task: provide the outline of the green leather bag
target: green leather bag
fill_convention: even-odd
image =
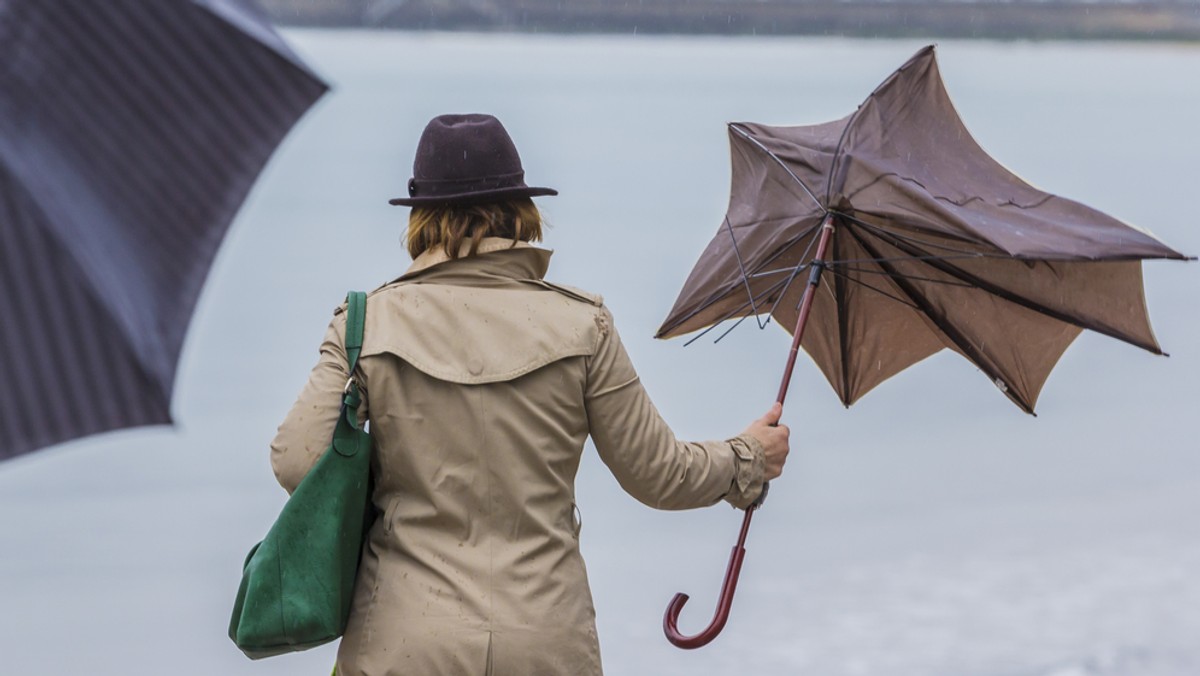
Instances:
[[[256,659],[307,649],[332,641],[343,634],[349,614],[364,537],[374,515],[370,502],[370,458],[372,447],[371,436],[358,425],[358,409],[361,402],[357,383],[352,376],[347,384],[331,444],[290,497],[263,541],[249,551],[229,627],[229,636],[248,657]],[[367,294],[353,291],[347,297],[348,308],[345,340],[349,374],[353,374],[361,351]]]

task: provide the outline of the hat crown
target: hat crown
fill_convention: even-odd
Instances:
[[[468,203],[522,197],[558,194],[554,189],[526,186],[521,159],[511,137],[497,118],[487,114],[448,114],[435,117],[427,125],[420,138],[414,160],[412,177],[408,183],[408,197],[390,200],[391,204],[413,206],[438,203]]]
[[[454,114],[438,116],[429,122],[420,139],[413,167],[413,177],[419,183],[423,181],[458,181],[482,179],[524,174],[517,148],[498,118],[484,114]]]

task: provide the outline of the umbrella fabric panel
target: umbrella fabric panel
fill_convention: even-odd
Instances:
[[[28,203],[22,204],[23,191],[9,176],[0,174],[0,248],[6,261],[0,267],[0,288],[16,291],[0,293],[0,344],[0,381],[7,384],[0,392],[0,460],[76,437],[124,427],[170,423],[167,395],[144,368],[101,303],[95,299],[90,286],[75,278],[71,267],[51,263],[63,259],[61,249],[38,220],[38,210]]]
[[[767,134],[756,135],[764,126],[750,123],[733,123],[728,128],[732,163],[731,192],[727,216],[700,258],[709,264],[694,267],[666,321],[655,335],[665,339],[705,327],[745,304],[745,311],[735,316],[753,313],[762,301],[770,305],[779,294],[766,298],[773,286],[788,286],[804,252],[811,252],[825,208],[816,195],[814,173],[832,162],[832,152],[848,118],[825,125],[786,129],[799,133],[802,142],[785,143]],[[744,273],[758,275],[747,281]],[[782,271],[781,275],[769,274],[773,269]],[[781,153],[779,160],[770,153]]]
[[[985,253],[987,248],[936,236],[886,231],[867,222],[842,221],[835,233],[826,272],[814,302],[812,318],[802,344],[846,406],[852,404],[884,380],[946,347],[966,356],[1023,409],[1032,413],[1040,390],[1056,362],[1082,328],[1089,328],[1159,353],[1149,322],[1139,262],[1023,261]],[[681,298],[678,308],[687,303],[700,309],[664,332],[676,336],[722,321],[767,313],[787,330],[794,326],[808,273],[803,269],[812,259],[813,228],[782,250],[750,260],[747,229],[727,228],[713,239],[705,255],[708,260],[724,260],[727,276],[717,288],[725,292],[714,298]],[[736,252],[741,252],[748,276],[742,278]]]
[[[795,301],[780,300],[780,293],[801,287],[806,275],[801,267],[811,259],[812,247],[817,237],[818,218],[794,221],[786,225],[795,234],[774,250],[756,248],[746,237],[752,231],[740,229],[724,226],[708,245],[702,257],[721,263],[695,267],[670,313],[656,334],[657,338],[668,338],[692,332],[725,320],[768,313],[773,306],[777,316],[786,317],[789,310],[794,321],[797,310]],[[740,256],[749,276],[743,276]],[[745,255],[752,251],[756,254],[752,259]]]
[[[765,196],[757,203],[760,209],[791,213],[804,208],[816,208],[823,212],[837,201],[831,201],[828,194],[829,177],[834,168],[847,127],[855,119],[853,115],[832,122],[803,126],[777,127],[747,122],[730,123],[728,129],[733,157],[731,200],[752,198],[754,194],[744,191],[753,184],[746,179],[758,171],[765,170],[779,174],[778,180],[790,186],[789,190],[797,195],[797,202],[789,202],[784,194],[774,198]]]
[[[169,398],[179,354],[193,308],[222,237],[264,164],[295,121],[326,90],[324,85],[295,63],[294,55],[277,53],[278,35],[265,45],[254,38],[275,34],[252,2],[216,2],[112,0],[100,3],[59,0],[0,0],[0,170],[25,193],[13,206],[34,212],[29,216],[53,242],[53,260],[43,261],[60,269],[108,318],[116,333],[111,340],[127,342],[141,372],[148,373],[161,397]],[[30,291],[19,286],[4,288],[8,294]],[[67,291],[42,289],[49,299]],[[24,343],[5,348],[29,351]],[[226,19],[241,16],[236,27]]]
[[[936,326],[910,302],[903,302],[903,293],[895,282],[868,265],[850,262],[872,258],[870,253],[848,233],[839,230],[834,232],[830,256],[834,261],[846,261],[827,268],[815,299],[812,316],[801,345],[813,358],[845,406],[849,406],[888,378],[938,352],[951,344]],[[793,310],[788,324],[780,317],[780,324],[789,327],[795,325],[796,314]],[[793,293],[798,304],[802,290],[797,289]]]
[[[185,0],[206,10],[221,20],[243,32],[252,42],[267,48],[264,53],[267,57],[285,60],[294,68],[307,75],[315,82],[321,80],[283,39],[275,29],[269,15],[256,0]],[[132,0],[118,0],[128,2]],[[170,0],[176,2],[180,0]]]
[[[187,2],[146,3],[121,0],[111,3],[50,2],[18,3],[10,9],[21,26],[11,47],[14,57],[2,77],[6,117],[14,127],[2,160],[26,183],[48,217],[46,223],[66,247],[152,370],[169,383],[194,301],[224,231],[260,169],[293,120],[321,90],[306,74],[294,73],[292,83],[278,81],[276,58],[210,13]]]
[[[1147,233],[1079,203],[1035,189],[988,155],[975,141],[958,116],[942,82],[932,46],[922,50],[878,87],[851,116],[826,124],[780,127],[741,122],[730,125],[731,141],[753,147],[748,163],[735,153],[731,215],[739,201],[752,202],[762,181],[754,176],[759,171],[779,172],[778,180],[815,195],[815,200],[804,197],[789,203],[786,193],[759,196],[758,206],[765,213],[796,213],[818,203],[821,207],[850,214],[870,214],[925,231],[991,247],[995,252],[1023,258],[1096,260],[1142,258],[1185,258]]]
[[[927,233],[920,233],[861,213],[853,219],[843,219],[841,228],[855,236],[887,245],[891,259],[902,259],[896,265],[908,276],[927,277],[941,273],[949,276],[943,283],[975,286],[997,296],[1054,318],[1119,339],[1155,353],[1161,353],[1151,327],[1143,290],[1141,263],[1136,260],[1078,261],[1017,259],[992,253],[987,245],[975,245]],[[854,266],[873,268],[877,274],[886,274],[884,267],[870,255],[856,260],[846,260],[834,265],[843,269]]]
[[[881,276],[895,292],[890,296],[895,305],[907,305],[924,316],[937,332],[943,343],[961,354],[983,371],[1004,393],[1024,410],[1032,413],[1039,393],[1052,368],[1080,331],[1079,327],[1007,299],[981,286],[965,282],[891,245],[885,240],[871,237],[854,228],[845,228],[847,235],[855,239],[876,263]],[[990,263],[1026,266],[1020,261],[987,259]]]
[[[1006,169],[979,146],[960,119],[944,87],[932,46],[920,51],[873,92],[860,107],[847,126],[827,178],[826,205],[835,206],[847,201],[856,211],[902,221],[930,231],[989,245],[1013,257],[1048,259],[1179,258],[1185,257],[1143,232],[1089,207],[1036,189]]]

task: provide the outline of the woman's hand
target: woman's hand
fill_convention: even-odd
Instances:
[[[790,449],[789,442],[790,429],[786,426],[778,424],[782,414],[782,407],[781,403],[775,403],[765,415],[751,423],[744,433],[752,436],[758,440],[764,449],[765,453],[765,466],[764,479],[768,481],[780,476]]]

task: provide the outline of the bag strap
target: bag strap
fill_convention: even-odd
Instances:
[[[347,294],[347,320],[345,338],[345,346],[348,362],[348,373],[352,376],[356,367],[363,343],[366,305],[366,292],[352,291]]]
[[[344,342],[346,351],[349,377],[343,395],[343,400],[338,422],[334,434],[334,445],[337,449],[339,432],[346,436],[353,429],[359,429],[357,412],[361,401],[358,384],[354,374],[363,344],[366,306],[366,292],[352,291],[347,294],[347,322]],[[347,428],[345,432],[341,432],[344,425]]]

